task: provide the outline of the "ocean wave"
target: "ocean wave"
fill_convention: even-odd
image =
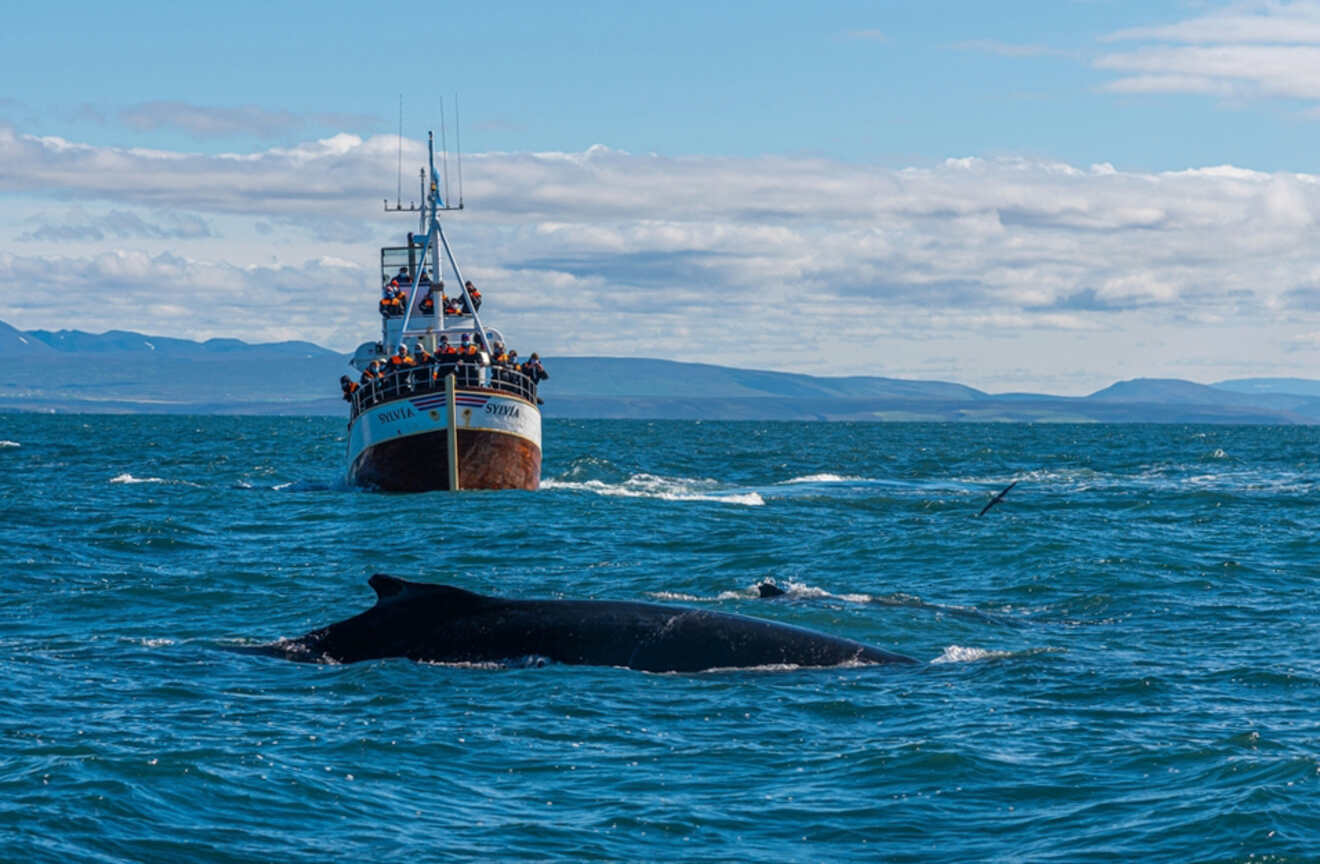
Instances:
[[[606,496],[648,498],[675,501],[700,501],[748,506],[762,506],[766,502],[758,492],[722,488],[717,481],[706,479],[670,478],[645,473],[632,475],[620,483],[611,483],[599,480],[575,481],[542,479],[541,489],[583,491]]]
[[[524,656],[485,661],[458,661],[424,660],[417,661],[422,665],[457,669],[483,670],[487,671],[513,669],[539,669],[558,664],[550,658],[540,655],[524,655]]]
[[[819,473],[795,477],[782,482],[781,485],[816,483],[846,483],[867,482],[869,478],[850,475],[842,475],[831,473]]]
[[[13,448],[18,448],[22,446],[19,442],[8,440],[0,440],[0,449]]]
[[[682,592],[662,591],[647,592],[647,596],[666,601],[695,602],[706,602],[718,598],[703,597]],[[740,593],[735,596],[748,596],[744,593]]]
[[[255,486],[245,481],[239,481],[242,485],[236,485],[235,488],[248,489],[266,489],[273,491],[297,493],[308,492],[316,492],[336,490],[345,490],[349,488],[345,482],[335,483],[321,481],[301,479],[302,480],[287,481],[268,486]]]
[[[970,494],[986,494],[998,491],[1015,480],[1020,484],[1014,495],[1029,487],[1046,492],[1076,494],[1090,491],[1102,493],[1208,491],[1294,494],[1315,492],[1317,480],[1313,475],[1296,471],[1261,468],[1219,470],[1208,472],[1203,461],[1188,464],[1170,463],[1152,464],[1126,471],[1098,471],[1087,468],[1061,469],[1037,469],[1012,475],[965,476],[950,478],[950,483],[967,484],[962,488]],[[1232,459],[1227,456],[1214,455],[1208,458],[1216,460]]]
[[[132,644],[147,648],[155,648],[171,646],[176,644],[176,640],[169,638],[161,637],[157,638],[141,637],[120,637],[120,641],[128,644]]]
[[[952,644],[946,647],[941,654],[930,662],[934,664],[945,664],[975,662],[984,660],[1021,659],[1045,655],[1062,654],[1066,653],[1066,649],[1054,646],[1033,647],[1022,650],[998,650]]]
[[[108,482],[114,484],[126,484],[130,485],[143,484],[160,484],[201,488],[200,484],[184,480],[173,480],[157,477],[137,477],[127,472],[111,478]]]
[[[177,485],[201,488],[200,484],[182,480],[173,480],[157,477],[137,477],[127,472],[109,479],[108,483],[117,484],[154,484]]]
[[[835,593],[823,588],[791,580],[781,582],[765,579],[742,588],[725,590],[709,597],[680,592],[664,591],[648,592],[646,596],[665,601],[702,603],[762,598],[761,585],[766,584],[772,585],[784,592],[782,596],[766,598],[771,601],[780,600],[794,601],[829,600],[858,605],[890,606],[919,609],[934,613],[979,620],[989,623],[1014,627],[1020,626],[1019,622],[1001,615],[982,611],[973,606],[933,603],[914,595],[901,592],[879,595],[854,592]]]
[[[127,484],[154,483],[164,483],[168,482],[164,478],[152,477],[138,478],[128,473],[124,473],[110,479],[108,482],[112,483]]]

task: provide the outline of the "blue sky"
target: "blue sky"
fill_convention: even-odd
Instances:
[[[1305,170],[1311,157],[1299,106],[1238,104],[1225,114],[1212,97],[1146,93],[1138,97],[1101,91],[1118,76],[1094,63],[1117,49],[1150,43],[1145,39],[1107,41],[1122,30],[1171,24],[1193,16],[1202,4],[1110,2],[1010,3],[671,3],[656,4],[580,3],[567,10],[545,3],[437,4],[410,36],[400,19],[360,3],[232,3],[222,6],[20,2],[0,38],[0,77],[27,131],[126,146],[156,146],[211,150],[298,141],[303,134],[395,132],[398,96],[405,94],[405,116],[416,123],[439,114],[439,97],[457,92],[467,109],[466,144],[473,149],[579,151],[597,143],[637,152],[737,155],[802,152],[879,164],[920,164],[954,155],[1026,154],[1076,163],[1107,161],[1123,167],[1155,170],[1232,161],[1263,169]],[[150,126],[141,105],[159,101],[297,114],[308,122],[198,135],[167,125]]]
[[[994,390],[1088,391],[1122,377],[1165,375],[1205,380],[1252,375],[1314,375],[1320,337],[1314,306],[1320,258],[1311,252],[1320,199],[1314,143],[1320,130],[1320,3],[897,3],[433,4],[382,12],[353,3],[55,4],[10,2],[0,43],[0,318],[21,327],[124,328],[194,337],[308,338],[346,350],[370,335],[374,249],[408,227],[371,209],[393,190],[398,96],[405,96],[406,176],[415,176],[425,129],[438,123],[440,99],[460,94],[469,211],[452,223],[462,257],[485,281],[505,332],[524,334],[547,354],[625,354],[788,368],[782,345],[805,344],[807,371],[949,378]],[[307,298],[323,296],[363,312],[310,315]],[[96,283],[96,301],[63,305],[40,298],[75,297]],[[67,285],[53,271],[88,274]]]

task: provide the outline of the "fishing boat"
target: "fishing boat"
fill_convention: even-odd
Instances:
[[[481,320],[481,293],[465,279],[439,221],[440,212],[463,209],[461,187],[457,206],[449,206],[447,183],[442,197],[435,167],[434,136],[428,132],[428,168],[421,171],[421,205],[384,204],[387,212],[419,212],[418,231],[407,233],[405,245],[380,248],[381,339],[360,345],[349,362],[363,377],[357,383],[346,376],[340,380],[349,406],[347,476],[349,483],[389,491],[538,489],[541,463],[541,416],[537,391],[540,366],[520,366],[506,360],[503,333]]]

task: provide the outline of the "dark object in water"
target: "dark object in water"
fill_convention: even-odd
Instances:
[[[1012,483],[994,496],[982,509],[977,515],[978,518],[982,516],[996,504],[1003,500],[1007,493],[1017,485],[1018,481],[1013,481]]]
[[[438,662],[485,663],[537,658],[564,664],[614,666],[654,672],[694,672],[712,669],[775,666],[823,667],[854,663],[916,663],[914,659],[854,641],[770,621],[733,614],[640,602],[573,600],[519,600],[480,595],[452,586],[408,582],[378,573],[369,579],[378,596],[375,606],[357,616],[311,632],[299,638],[266,645],[254,650],[295,660],[345,663],[389,657]]]
[[[787,592],[770,582],[761,582],[757,587],[760,599],[765,599],[784,596]]]

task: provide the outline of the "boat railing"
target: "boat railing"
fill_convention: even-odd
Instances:
[[[355,390],[351,399],[351,420],[357,417],[362,411],[379,404],[420,395],[445,392],[445,382],[450,373],[454,374],[456,388],[493,390],[514,395],[533,403],[536,403],[536,385],[530,377],[515,369],[498,365],[484,366],[474,362],[443,360],[386,372],[381,378],[368,380]]]

